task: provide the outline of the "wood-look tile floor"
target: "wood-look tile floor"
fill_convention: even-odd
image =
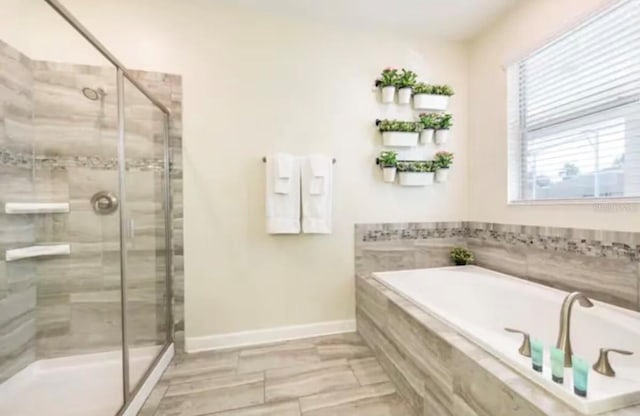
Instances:
[[[337,335],[222,351],[191,354],[178,354],[167,369],[140,412],[139,416],[346,416],[406,416],[411,415],[408,405],[401,399],[371,351],[357,333]]]

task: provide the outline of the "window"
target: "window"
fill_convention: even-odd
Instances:
[[[619,198],[640,198],[640,0],[629,0],[620,2],[512,65],[508,67],[509,113],[509,199],[514,202]]]

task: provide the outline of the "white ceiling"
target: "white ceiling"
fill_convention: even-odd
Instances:
[[[471,38],[483,29],[520,0],[223,0],[228,4],[251,9],[275,15],[307,19],[333,24],[405,33],[431,35],[442,38],[460,40]]]

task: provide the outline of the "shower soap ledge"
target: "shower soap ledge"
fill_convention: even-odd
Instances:
[[[5,214],[28,214],[51,213],[68,213],[70,210],[69,203],[5,203]]]
[[[30,258],[48,256],[53,256],[70,255],[71,251],[69,244],[61,244],[57,245],[46,245],[26,247],[17,249],[7,250],[5,254],[5,259],[7,262]]]

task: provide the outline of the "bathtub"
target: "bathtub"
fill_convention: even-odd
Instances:
[[[582,398],[574,394],[571,369],[565,369],[564,385],[554,383],[551,379],[548,347],[545,349],[544,370],[542,374],[532,370],[530,358],[519,355],[518,351],[523,336],[505,332],[504,327],[520,329],[543,341],[546,347],[555,345],[558,333],[560,306],[568,293],[475,266],[463,266],[403,271],[374,273],[373,277],[387,287],[441,320],[497,358],[575,409],[585,414],[594,414],[622,408],[640,403],[640,314],[595,300],[593,309],[574,305],[571,326],[571,339],[574,353],[594,363],[601,347],[617,348],[635,352],[631,357],[610,353],[612,366],[616,372],[616,378],[606,377],[591,370],[589,376],[588,398]]]

